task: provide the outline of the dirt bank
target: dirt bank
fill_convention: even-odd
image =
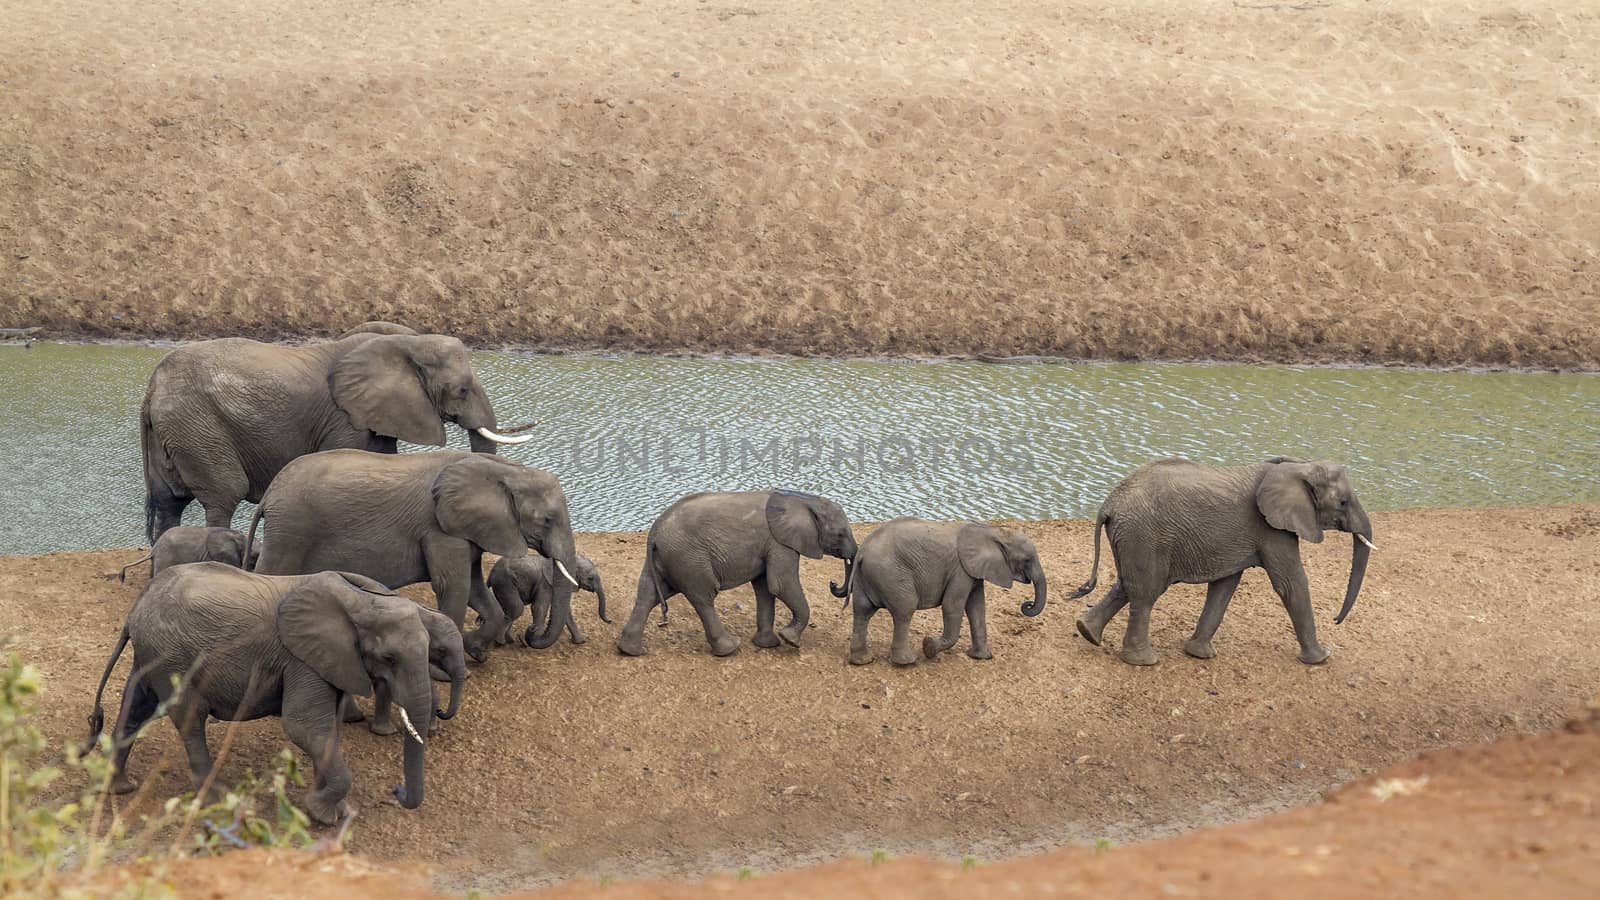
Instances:
[[[635,349],[1387,362],[1600,369],[1600,114],[1600,20],[1587,0],[1403,0],[1380,4],[1120,0],[1088,6],[940,3],[633,2],[584,11],[549,2],[221,0],[201,15],[177,1],[13,0],[0,33],[0,327],[42,325],[58,336],[316,335],[380,317],[492,344]]]
[[[1506,738],[1489,745],[1434,752],[1338,791],[1321,804],[1257,821],[1129,847],[1079,847],[988,865],[956,865],[948,861],[856,859],[780,874],[719,875],[702,882],[572,882],[530,898],[696,898],[703,897],[802,898],[966,898],[1071,895],[1106,897],[1200,896],[1230,898],[1281,898],[1288,883],[1297,897],[1407,896],[1426,897],[1592,896],[1600,890],[1600,867],[1595,864],[1600,786],[1600,738],[1593,715],[1558,732]],[[412,870],[385,872],[355,859],[252,852],[175,867],[173,879],[192,895],[232,896],[247,888],[254,896],[407,898],[432,896]]]
[[[386,797],[399,772],[399,743],[353,727],[344,739],[361,811],[349,846],[372,860],[431,863],[441,889],[513,890],[564,878],[693,876],[748,866],[762,873],[874,850],[990,860],[1105,838],[1123,843],[1246,818],[1311,801],[1324,791],[1429,749],[1554,727],[1594,693],[1600,629],[1600,505],[1535,509],[1402,511],[1375,516],[1378,542],[1362,603],[1342,627],[1327,622],[1341,595],[1349,549],[1337,539],[1307,549],[1310,578],[1333,659],[1316,669],[1298,664],[1287,618],[1260,572],[1247,576],[1217,640],[1218,658],[1201,663],[1180,653],[1204,595],[1198,587],[1175,587],[1155,610],[1152,634],[1163,661],[1148,670],[1129,667],[1074,635],[1076,605],[1057,598],[1037,620],[1016,612],[1027,591],[996,592],[989,605],[994,660],[978,663],[958,653],[906,670],[845,665],[849,620],[823,600],[836,566],[806,562],[804,583],[817,608],[803,650],[762,651],[749,646],[725,661],[708,656],[698,624],[680,603],[668,629],[650,629],[647,657],[619,658],[610,644],[617,631],[581,610],[591,643],[543,652],[504,648],[474,672],[463,712],[431,742],[427,804],[411,813]],[[104,657],[144,578],[120,585],[107,577],[136,550],[0,558],[0,621],[19,651],[48,676],[43,726],[58,741],[79,738]],[[1088,565],[1090,528],[1083,522],[1027,523],[1059,594],[1080,580]],[[638,533],[580,536],[624,607],[644,549]],[[164,725],[133,754],[135,772],[150,773],[164,759],[176,768],[152,777],[157,798],[188,786],[180,749]],[[266,763],[285,740],[276,721],[242,725],[223,776]],[[753,634],[753,596],[742,588],[723,594],[720,606],[739,634]],[[888,617],[879,615],[871,640],[886,650]],[[928,613],[917,632],[938,628]]]

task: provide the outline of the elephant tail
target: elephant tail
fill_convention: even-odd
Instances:
[[[241,567],[251,571],[259,564],[259,555],[252,561],[250,557],[251,548],[255,547],[255,540],[257,528],[264,515],[264,505],[258,504],[252,516],[245,542],[245,564]]]
[[[1069,599],[1077,599],[1089,595],[1097,588],[1098,569],[1100,560],[1101,538],[1104,526],[1110,519],[1103,507],[1096,516],[1094,531],[1094,552],[1090,575],[1088,581],[1079,587],[1070,595]]]
[[[157,529],[161,509],[175,505],[181,512],[184,497],[188,496],[188,489],[183,483],[175,465],[156,432],[150,412],[150,396],[148,391],[140,410],[141,446],[146,487],[144,511],[147,540],[152,546],[158,537]]]
[[[153,567],[153,547],[152,551],[144,556],[125,565],[120,570],[118,576],[119,583],[125,583],[127,570],[149,560],[152,564],[152,578],[154,574]]]
[[[104,726],[104,713],[102,703],[103,692],[119,658],[130,640],[130,635],[126,624],[124,624],[117,643],[108,660],[99,683],[95,697],[93,709],[88,718],[90,732],[83,750],[85,754],[95,746]]]
[[[644,564],[644,570],[649,576],[651,580],[656,599],[656,603],[662,609],[658,627],[666,627],[668,623],[668,608],[666,594],[662,582],[662,576],[656,566],[653,541],[647,537],[647,546]]]

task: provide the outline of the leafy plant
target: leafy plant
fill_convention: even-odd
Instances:
[[[309,819],[288,797],[289,786],[305,783],[296,756],[286,748],[273,763],[265,799],[261,797],[263,784],[253,773],[209,803],[191,794],[169,799],[155,814],[142,816],[136,834],[110,801],[115,744],[109,734],[101,734],[89,749],[71,745],[55,754],[33,720],[44,681],[38,670],[10,654],[0,666],[0,896],[104,896],[109,885],[88,886],[94,875],[114,856],[127,856],[158,863],[117,886],[121,893],[139,896],[172,893],[162,880],[162,861],[190,855],[213,855],[230,849],[254,846],[302,848],[312,843]],[[181,692],[182,678],[174,675],[174,691],[139,732],[124,739],[131,742],[164,717]],[[164,853],[145,853],[157,835],[175,826],[178,834]],[[69,776],[82,783],[76,795],[63,801],[52,788]],[[219,768],[233,737],[231,729],[217,761]]]

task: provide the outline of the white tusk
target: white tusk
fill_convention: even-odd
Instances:
[[[400,717],[405,728],[408,734],[420,744],[425,743],[414,727],[404,707],[397,705]]]
[[[474,430],[482,436],[497,443],[514,445],[523,443],[532,439],[532,435],[525,435],[518,437],[511,437],[498,434],[491,430],[485,427],[479,427]]]
[[[1377,550],[1378,548],[1369,540],[1364,536],[1359,533],[1355,535],[1356,539],[1366,546],[1371,550]]]
[[[575,588],[579,587],[579,584],[567,569],[559,560],[555,560],[554,563],[556,567],[560,572],[571,584]]]

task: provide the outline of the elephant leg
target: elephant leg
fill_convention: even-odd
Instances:
[[[775,648],[781,643],[774,631],[775,611],[775,598],[767,583],[765,575],[758,575],[752,582],[756,605],[756,632],[752,639],[754,645],[761,648]]]
[[[891,644],[891,662],[899,666],[907,666],[916,664],[916,656],[911,648],[910,629],[912,617],[917,605],[913,602],[888,605],[893,625],[893,634]]]
[[[369,725],[369,730],[374,733],[385,736],[395,734],[398,730],[392,719],[391,707],[392,701],[392,693],[387,679],[374,679],[374,713]],[[346,695],[347,701],[350,696]]]
[[[971,637],[971,644],[967,655],[971,658],[979,660],[992,659],[992,654],[989,648],[986,624],[986,606],[983,581],[977,581],[966,602],[965,606]]]
[[[796,561],[793,571],[784,571],[781,576],[774,578],[770,570],[767,577],[768,586],[784,603],[790,612],[790,622],[776,633],[784,643],[797,647],[809,624],[809,605],[799,578],[798,565]]]
[[[210,527],[231,528],[233,519],[238,506],[243,497],[237,499],[202,501],[205,512],[206,525]]]
[[[1128,595],[1123,581],[1119,578],[1099,602],[1078,616],[1076,625],[1079,634],[1096,647],[1101,645],[1104,627],[1128,604]]]
[[[659,584],[655,575],[647,566],[640,575],[634,607],[617,640],[618,651],[629,656],[639,656],[644,654],[643,634],[650,614],[659,602],[674,593],[664,584]]]
[[[483,662],[487,657],[487,649],[483,646],[494,634],[481,628],[468,632],[465,623],[466,613],[473,596],[473,582],[482,580],[472,578],[471,567],[476,559],[476,549],[466,541],[440,533],[425,537],[422,542],[424,561],[440,612],[449,617],[462,633],[466,653],[476,662]]]
[[[569,616],[567,626],[570,642],[576,645],[585,643],[587,639],[578,624],[575,616]]]
[[[1129,610],[1128,622],[1119,656],[1124,662],[1134,665],[1154,665],[1159,659],[1150,644],[1149,626],[1152,609],[1163,590],[1146,583],[1130,583],[1123,579]]]
[[[1296,547],[1289,551],[1282,551],[1275,555],[1263,554],[1263,566],[1267,571],[1273,587],[1289,615],[1300,647],[1299,660],[1309,665],[1319,664],[1327,660],[1331,652],[1318,641],[1307,578]]]
[[[480,657],[480,661],[487,658],[489,652],[496,640],[505,630],[508,623],[499,602],[494,598],[480,577],[472,577],[473,573],[469,573],[468,603],[479,615],[479,627],[472,632],[470,644],[473,648],[469,651]],[[464,645],[469,643],[467,636],[463,635]]]
[[[1241,572],[1210,583],[1202,613],[1198,621],[1193,636],[1184,644],[1184,651],[1193,658],[1209,659],[1215,656],[1211,641],[1222,619],[1242,576]]]
[[[353,695],[345,695],[341,702],[340,708],[341,722],[350,723],[363,721],[367,717]]]
[[[131,751],[134,737],[154,715],[160,703],[160,698],[136,668],[134,673],[130,675],[125,685],[117,721],[112,733],[114,747],[112,791],[119,794],[129,793],[137,789],[139,783],[127,774],[127,761]]]
[[[959,638],[961,622],[966,602],[971,590],[967,584],[956,583],[948,586],[940,604],[943,622],[943,633],[937,638],[930,636],[925,637],[923,643],[923,652],[925,657],[931,660],[954,645]]]
[[[310,758],[314,774],[313,784],[304,801],[306,812],[317,823],[327,825],[337,822],[348,812],[345,801],[352,784],[351,773],[339,749],[338,709],[337,690],[319,678],[307,674],[285,680],[282,711],[282,722],[286,736]]]
[[[203,789],[212,772],[213,762],[206,740],[206,724],[210,708],[203,698],[191,692],[189,696],[181,699],[171,710],[169,717],[183,742],[190,769],[193,784],[197,792]],[[201,797],[203,803],[211,803],[212,797]]]
[[[152,518],[152,528],[149,537],[153,544],[167,530],[181,525],[183,512],[194,498],[173,494],[164,484],[148,496],[147,502]]]
[[[864,665],[872,663],[874,658],[868,648],[868,633],[870,621],[878,608],[869,598],[866,591],[859,585],[854,592],[852,600],[853,624],[848,661],[853,665]]]
[[[702,587],[692,592],[686,589],[684,593],[702,622],[708,644],[714,656],[723,657],[736,653],[739,648],[739,640],[725,628],[716,611],[714,603],[717,591]]]

